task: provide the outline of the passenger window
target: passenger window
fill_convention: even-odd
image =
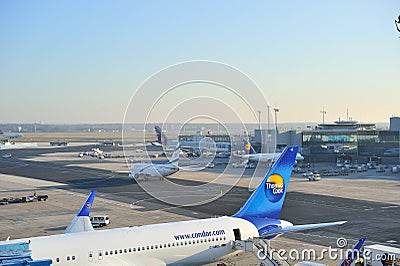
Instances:
[[[113,255],[113,251],[110,251],[110,255]]]
[[[191,244],[191,241],[189,241],[188,244]]]
[[[197,243],[199,243],[199,240],[197,240]]]
[[[133,248],[133,252],[137,251],[136,250],[136,248]],[[140,249],[141,248],[138,248],[138,252]]]
[[[124,249],[124,253],[127,253],[127,249]]]
[[[72,260],[75,260],[75,256],[72,256]]]
[[[185,245],[187,245],[187,241],[185,241]]]
[[[71,260],[70,259],[69,255],[68,257],[67,255],[67,261]]]
[[[56,262],[60,262],[60,259],[58,258],[56,258]]]
[[[90,258],[94,257],[93,256],[92,252],[90,252],[89,255]]]
[[[118,250],[115,250],[115,254],[118,254]]]
[[[149,246],[147,246],[147,250],[149,250]]]
[[[132,251],[130,247],[128,251],[131,252]]]
[[[108,251],[105,251],[105,255],[108,255]]]
[[[168,247],[171,247],[170,243],[168,243]]]
[[[119,252],[122,253],[122,249],[120,249]]]

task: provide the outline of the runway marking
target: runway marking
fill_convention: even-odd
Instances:
[[[354,208],[342,207],[342,206],[326,204],[314,202],[307,201],[295,199],[292,199],[293,201],[300,202],[307,204],[312,204],[320,206],[333,207],[340,209],[349,210],[354,210]],[[287,199],[285,200],[289,200],[291,199]]]
[[[400,207],[397,205],[393,205],[389,206],[385,206],[381,207],[381,209],[385,209],[394,208]]]
[[[199,205],[203,203],[207,203],[216,199],[224,192],[220,191],[220,195],[218,195],[211,199],[208,199],[192,203],[191,205],[183,205],[167,207],[159,209],[149,210],[142,211],[145,213],[150,212],[161,211],[165,211],[175,209],[186,207],[194,206]],[[134,203],[133,206],[135,206]]]

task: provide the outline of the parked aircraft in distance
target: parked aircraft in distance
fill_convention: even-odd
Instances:
[[[231,217],[223,216],[223,217],[168,223],[137,226],[93,231],[88,220],[89,213],[92,202],[93,192],[89,197],[82,208],[64,234],[52,235],[4,241],[0,241],[0,245],[9,245],[27,242],[33,259],[51,259],[57,265],[90,265],[97,263],[104,265],[195,265],[209,263],[234,252],[235,241],[247,240],[256,237],[266,238],[270,239],[286,232],[306,230],[342,224],[347,221],[301,225],[294,225],[287,221],[279,219],[297,151],[297,147],[290,146],[285,148],[281,156],[270,169],[260,184],[240,210]]]
[[[223,153],[231,153],[231,144],[228,142],[215,142],[209,137],[205,137],[199,141],[179,141],[180,146],[182,151],[189,152],[193,153],[199,156],[204,152]],[[153,146],[163,146],[165,150],[169,150],[179,142],[176,140],[169,140],[165,134],[159,126],[155,126],[155,130],[157,134],[157,141],[150,142]]]
[[[245,148],[246,154],[235,154],[235,156],[245,160],[251,161],[255,161],[267,163],[272,163],[274,162],[280,157],[282,153],[256,153],[254,149],[248,141],[245,141],[244,150]],[[300,153],[297,153],[295,158],[295,162],[301,161],[305,159],[304,158]]]
[[[0,137],[7,138],[18,138],[23,137],[23,134],[19,133],[4,133],[1,129],[0,132]]]
[[[175,148],[175,149],[170,159],[167,163],[138,163],[132,164],[129,168],[130,172],[129,177],[137,179],[141,177],[145,179],[149,177],[160,177],[160,178],[168,176],[177,172],[179,169],[178,163],[179,163],[180,148],[178,143]]]

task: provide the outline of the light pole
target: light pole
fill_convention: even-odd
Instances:
[[[278,134],[278,131],[277,122],[278,124],[277,119],[277,114],[279,111],[279,109],[275,107],[273,110],[274,110],[275,114],[275,122],[276,130],[276,134]]]
[[[323,123],[321,124],[325,124],[324,121],[324,117],[326,113],[325,109],[324,111],[324,106],[321,112],[320,110],[320,113],[322,113]]]
[[[260,120],[261,116],[261,112],[262,111],[258,110],[258,116],[259,130],[261,130],[261,118]]]
[[[270,127],[270,107],[271,106],[267,105],[267,113],[268,117],[267,122],[267,133],[269,131]]]

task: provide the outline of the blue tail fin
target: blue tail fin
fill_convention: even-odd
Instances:
[[[159,126],[155,126],[155,130],[157,134],[158,141],[163,145],[167,145],[168,141],[168,139],[164,132],[162,132],[162,130]]]
[[[263,180],[244,205],[233,217],[243,218],[251,216],[255,217],[277,219],[279,218],[293,167],[298,149],[298,146],[287,146],[280,157],[270,169]]]
[[[72,233],[81,232],[92,231],[94,230],[89,218],[90,214],[90,210],[93,204],[94,198],[96,194],[96,190],[93,190],[88,197],[77,214],[73,219],[65,230],[64,233]]]
[[[159,126],[155,126],[155,130],[157,135],[157,142],[160,144],[162,144],[162,140],[161,135],[162,137],[162,131],[160,127]]]
[[[255,154],[256,152],[250,143],[251,142],[249,142],[246,140],[244,140],[244,148],[246,152],[246,154]]]
[[[95,190],[93,190],[89,195],[86,201],[82,206],[80,210],[77,215],[78,216],[90,216],[90,210],[93,204],[94,199],[97,191]]]
[[[362,247],[366,239],[367,238],[361,238],[354,248],[352,249],[354,250],[349,251],[346,259],[342,262],[340,266],[350,266],[353,261],[354,260],[360,258],[360,250]]]

